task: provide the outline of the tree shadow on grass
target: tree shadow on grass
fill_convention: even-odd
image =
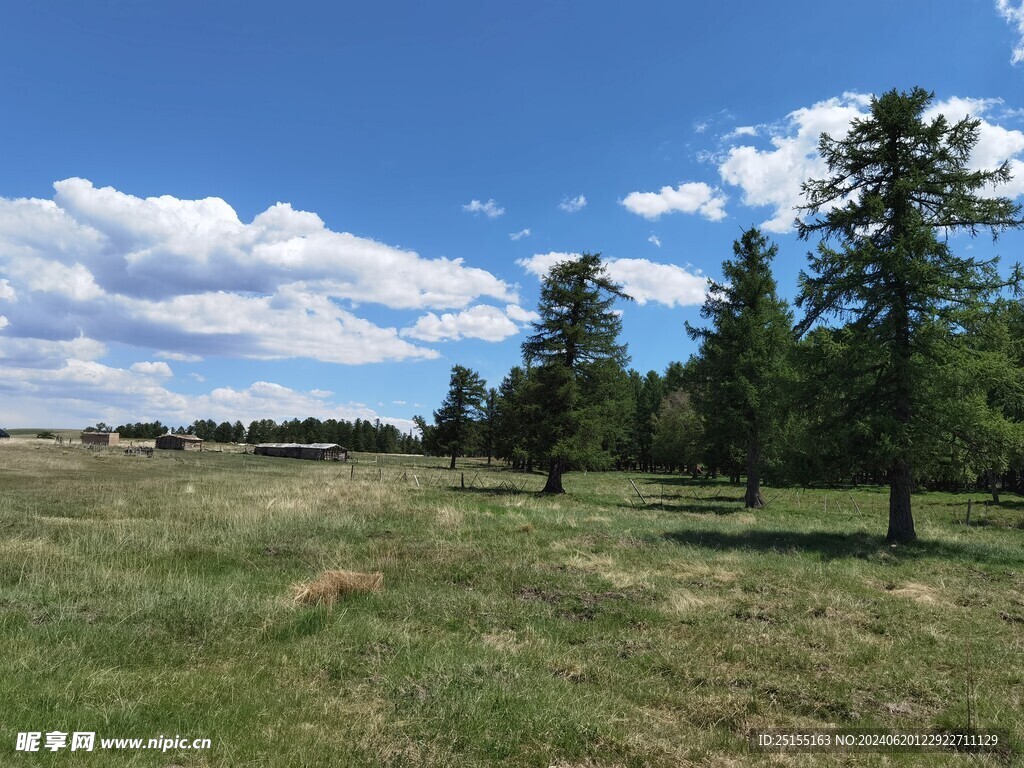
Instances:
[[[744,507],[735,505],[736,499],[718,499],[717,501],[734,502],[729,505],[712,504],[709,500],[703,503],[689,502],[680,503],[672,501],[649,501],[646,505],[642,505],[645,509],[669,512],[682,512],[691,514],[723,516],[733,515],[744,511]]]
[[[849,533],[837,533],[817,531],[757,530],[734,533],[711,530],[681,530],[663,533],[662,539],[679,545],[721,550],[740,550],[778,554],[805,553],[817,554],[824,560],[846,558],[875,559],[884,553],[899,560],[929,558],[961,559],[1005,565],[1024,565],[1024,554],[1008,557],[983,546],[927,540],[896,546],[888,545],[882,537],[861,532]]]
[[[675,487],[736,489],[740,487],[721,478],[694,478],[687,476],[670,475],[658,476],[647,476],[637,478],[637,482],[641,482],[645,485],[655,484]]]

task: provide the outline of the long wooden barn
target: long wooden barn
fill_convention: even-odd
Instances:
[[[315,460],[343,461],[348,459],[348,450],[337,444],[329,443],[303,444],[291,443],[265,443],[256,445],[254,451],[256,455]]]
[[[203,440],[197,436],[189,435],[182,435],[169,433],[156,438],[155,448],[166,450],[203,451]]]

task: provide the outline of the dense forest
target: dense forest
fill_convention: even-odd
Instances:
[[[426,451],[451,456],[486,456],[527,472],[538,466],[548,473],[547,492],[562,492],[562,472],[573,469],[633,469],[746,479],[745,505],[764,506],[760,484],[888,484],[890,489],[889,541],[915,539],[910,496],[917,489],[985,488],[998,503],[1000,490],[1024,491],[1024,309],[1019,299],[1020,269],[1001,272],[995,259],[983,262],[952,253],[950,233],[991,234],[1024,225],[1020,206],[991,192],[1010,178],[1008,166],[974,171],[968,163],[978,138],[978,120],[923,119],[934,95],[916,88],[908,93],[892,91],[872,101],[870,116],[857,121],[841,140],[822,135],[819,148],[831,175],[804,183],[806,204],[797,223],[801,239],[819,239],[800,278],[794,308],[779,297],[770,266],[778,248],[756,229],[745,231],[722,266],[723,282],[710,281],[699,325],[685,329],[700,349],[686,361],[644,373],[628,368],[626,348],[617,341],[622,321],[612,305],[629,297],[608,278],[598,254],[556,264],[544,280],[533,334],[522,344],[523,360],[492,389],[472,369],[453,367],[449,393],[430,423],[417,416]]]

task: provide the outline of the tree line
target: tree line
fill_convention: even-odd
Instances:
[[[416,416],[426,452],[452,456],[478,455],[501,460],[522,471],[546,470],[545,492],[563,492],[562,473],[574,469],[634,468],[746,478],[745,506],[764,506],[761,482],[807,484],[872,483],[889,485],[889,542],[915,540],[910,494],[916,489],[986,487],[997,503],[1000,489],[1022,490],[1024,474],[1024,309],[1018,297],[1020,269],[1001,275],[997,260],[978,260],[953,253],[956,233],[992,235],[1023,226],[1020,206],[992,191],[1010,179],[1009,165],[978,171],[969,166],[981,123],[970,117],[951,124],[944,117],[924,118],[934,95],[917,87],[909,92],[891,91],[871,101],[870,114],[855,121],[843,139],[822,135],[819,145],[829,176],[804,182],[805,204],[796,223],[800,239],[818,241],[800,277],[794,308],[779,297],[770,266],[779,249],[754,227],[742,233],[722,267],[723,282],[710,281],[699,326],[685,326],[699,350],[684,363],[672,362],[664,372],[630,370],[615,302],[630,299],[607,275],[598,253],[555,265],[542,282],[537,322],[522,347],[523,362],[490,389],[477,373],[457,364],[452,370],[449,392],[430,423]]]
[[[117,431],[123,438],[138,439],[154,439],[165,433],[194,435],[204,440],[225,443],[243,443],[254,444],[272,442],[318,443],[336,443],[350,450],[360,452],[421,454],[423,450],[420,437],[412,433],[403,433],[393,425],[374,420],[357,419],[353,422],[342,420],[310,417],[303,420],[293,419],[278,423],[271,419],[254,420],[247,427],[240,421],[218,423],[211,419],[194,421],[188,426],[169,427],[159,422],[124,424],[112,429],[101,423],[86,431]]]

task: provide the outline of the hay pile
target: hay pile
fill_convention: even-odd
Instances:
[[[382,572],[364,573],[341,570],[326,570],[311,582],[293,585],[294,600],[299,603],[310,605],[324,605],[331,606],[346,595],[356,593],[381,591],[383,584],[383,576]]]

